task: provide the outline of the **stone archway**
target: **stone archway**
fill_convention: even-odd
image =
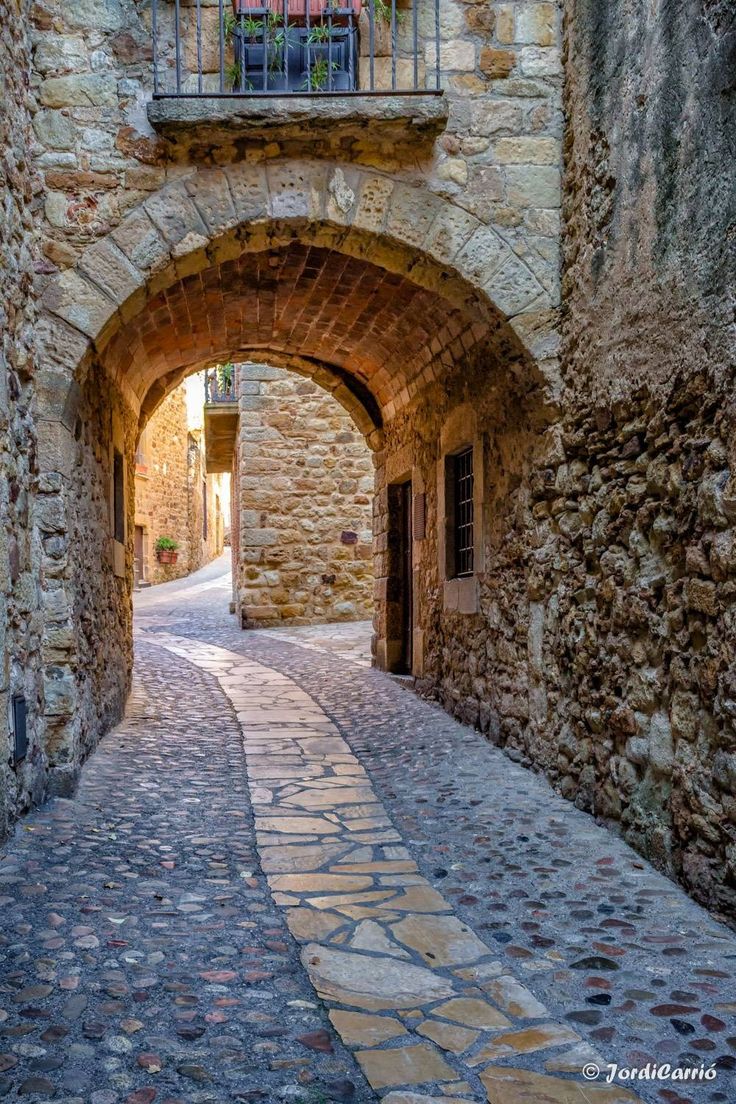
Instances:
[[[223,357],[252,356],[299,371],[327,387],[349,411],[375,450],[378,653],[381,664],[390,663],[386,544],[388,537],[387,486],[412,472],[412,414],[429,388],[466,386],[471,374],[496,388],[502,379],[521,397],[533,390],[548,402],[556,397],[555,303],[529,267],[496,232],[469,213],[423,188],[364,170],[323,162],[238,163],[221,168],[199,168],[175,179],[133,211],[108,236],[85,249],[76,265],[49,281],[39,328],[44,360],[44,385],[39,396],[39,458],[46,490],[41,522],[68,539],[70,551],[52,585],[67,645],[56,657],[55,669],[69,685],[66,710],[47,719],[49,760],[62,779],[73,774],[99,732],[122,712],[131,665],[129,587],[131,551],[123,531],[110,535],[117,489],[113,475],[131,455],[139,428],[164,396],[189,372]],[[92,640],[102,624],[114,662],[94,652]],[[430,494],[426,473],[413,481],[418,494]]]

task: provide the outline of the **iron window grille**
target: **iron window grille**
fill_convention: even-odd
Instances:
[[[465,577],[473,574],[474,566],[474,489],[473,450],[472,446],[451,457],[452,493],[453,509],[452,524],[454,577]]]

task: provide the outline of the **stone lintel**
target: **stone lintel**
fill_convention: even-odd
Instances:
[[[148,103],[148,118],[154,128],[177,148],[186,148],[230,143],[239,138],[269,141],[300,141],[316,137],[336,139],[353,135],[364,141],[372,132],[383,141],[390,138],[416,149],[417,145],[430,144],[445,128],[448,116],[448,102],[442,93],[419,92],[403,94],[320,94],[238,97],[233,96],[161,97]]]

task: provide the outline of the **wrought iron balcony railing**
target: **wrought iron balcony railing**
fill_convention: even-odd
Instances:
[[[439,0],[216,0],[187,0],[152,0],[154,97],[167,97],[308,95],[395,94],[440,90]]]
[[[217,368],[211,369],[205,373],[205,404],[232,404],[237,402],[235,374],[234,365],[224,365]]]

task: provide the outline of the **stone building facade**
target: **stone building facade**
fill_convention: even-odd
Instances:
[[[36,433],[32,410],[36,369],[33,330],[37,309],[32,289],[40,258],[36,231],[41,182],[27,154],[31,140],[30,45],[25,36],[21,10],[16,6],[0,26],[0,192],[2,200],[0,219],[0,518],[0,717],[4,728],[0,743],[0,838],[4,835],[13,817],[43,794],[46,758],[40,715],[43,709],[42,663],[47,662],[47,679],[54,679],[54,627],[50,616],[55,601],[49,592],[42,610],[38,581],[41,565],[52,574],[66,555],[65,539],[54,537],[50,523],[42,539],[39,527],[45,492],[54,491],[54,480],[37,485]],[[25,708],[28,747],[16,747],[16,720],[13,714]]]
[[[134,548],[136,585],[153,585],[187,575],[208,563],[223,551],[226,523],[229,529],[229,475],[206,474],[205,438],[202,426],[201,406],[204,396],[201,375],[178,386],[161,404],[141,434],[136,452],[135,485]],[[176,563],[161,562],[157,556],[156,543],[160,537],[169,537],[178,543]]]
[[[312,379],[346,408],[374,453],[376,661],[412,670],[420,686],[616,829],[704,900],[731,914],[736,906],[736,730],[734,726],[733,402],[732,255],[733,12],[726,0],[642,9],[631,0],[497,0],[481,5],[449,0],[440,7],[443,94],[285,102],[153,100],[149,13],[126,0],[48,0],[12,14],[15,58],[34,47],[29,87],[14,104],[13,150],[32,116],[41,215],[21,233],[40,247],[34,287],[19,283],[35,332],[34,425],[38,448],[20,466],[42,504],[29,534],[29,557],[44,555],[39,602],[54,648],[38,654],[48,692],[40,703],[36,787],[71,785],[82,757],[122,710],[129,679],[133,540],[132,475],[137,434],[185,374],[227,358],[259,360]],[[5,180],[19,212],[35,193],[28,168]],[[474,521],[460,548],[457,503]],[[18,628],[9,645],[18,657],[33,639]]]
[[[318,385],[282,369],[250,363],[237,366],[240,430],[237,443],[233,492],[238,529],[235,584],[240,620],[244,627],[259,627],[286,622],[299,624],[370,619],[373,611],[373,559],[371,524],[374,475],[371,452],[349,415]]]

